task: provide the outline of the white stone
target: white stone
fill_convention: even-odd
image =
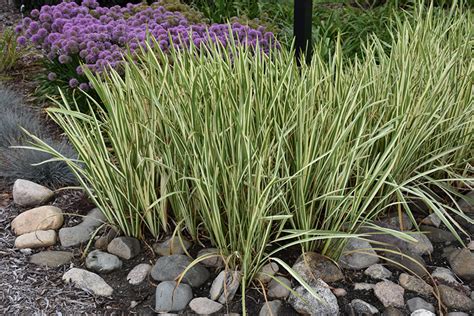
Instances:
[[[27,233],[20,236],[15,239],[15,248],[31,248],[48,247],[54,245],[56,242],[56,233],[54,230],[50,230],[42,231],[44,230],[40,230],[28,233]]]
[[[232,300],[240,285],[241,272],[237,271],[229,271],[223,270],[219,274],[213,282],[211,286],[210,293],[210,298],[213,300],[217,300],[221,303],[224,304]]]
[[[204,297],[201,297],[192,299],[188,306],[196,313],[200,315],[207,315],[212,314],[217,312],[223,308],[223,305],[217,302],[216,302]]]
[[[291,285],[291,281],[284,277],[278,276],[270,282],[268,286],[268,291],[267,295],[271,298],[287,298],[290,293]]]
[[[364,272],[364,274],[369,276],[374,279],[381,279],[379,280],[391,278],[390,277],[392,276],[392,272],[385,268],[383,265],[379,264],[374,264],[367,268]]]
[[[143,263],[136,266],[131,270],[127,276],[127,279],[129,283],[133,285],[137,285],[143,282],[146,278],[150,272],[152,267],[150,264]]]
[[[13,188],[13,198],[15,203],[21,206],[26,207],[32,207],[44,204],[51,200],[54,196],[54,192],[49,189],[45,187],[30,181],[21,179],[15,181]]]
[[[84,289],[95,294],[96,295],[110,297],[113,293],[113,288],[108,285],[100,276],[92,272],[85,270],[77,268],[72,268],[63,275],[62,279],[67,283],[72,282],[75,286],[79,288]]]

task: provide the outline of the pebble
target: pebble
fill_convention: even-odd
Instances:
[[[324,281],[329,283],[336,282],[342,280],[344,276],[341,271],[334,262],[320,254],[313,252],[306,252],[298,258],[296,262],[292,268],[296,273],[300,275],[305,282],[310,283],[320,279]]]
[[[427,296],[433,293],[433,287],[426,283],[426,282],[419,278],[405,273],[401,273],[399,277],[399,284],[404,288],[407,290],[421,294]]]
[[[474,190],[473,190],[468,193],[468,194],[464,196],[464,198],[459,199],[457,203],[459,207],[468,218],[474,218]],[[465,218],[460,216],[456,214],[454,217],[457,223],[464,227],[467,231],[469,231],[471,235],[474,235],[474,226],[471,221],[466,220]]]
[[[401,311],[394,307],[387,307],[382,314],[382,316],[405,316],[405,313],[401,312]]]
[[[468,245],[467,246],[468,249],[472,251],[474,251],[474,241],[470,241]]]
[[[44,206],[31,209],[20,214],[11,222],[11,227],[17,236],[20,235],[39,230],[54,230],[60,228],[63,224],[64,219],[62,211],[58,208],[53,206]]]
[[[354,299],[350,303],[357,315],[374,315],[379,314],[379,312],[377,308],[370,304],[360,299]]]
[[[268,286],[268,290],[267,295],[271,298],[286,298],[290,294],[291,282],[290,280],[284,277],[278,276],[270,282]]]
[[[82,269],[76,268],[72,268],[65,273],[62,278],[67,284],[71,282],[78,288],[84,289],[95,294],[99,296],[105,296],[107,297],[113,295],[113,288],[108,285],[100,276],[92,272]]]
[[[133,285],[137,285],[143,282],[151,271],[152,267],[150,264],[142,263],[143,264],[139,264],[136,266],[128,273],[127,278],[128,282]]]
[[[385,307],[393,306],[394,307],[404,307],[404,299],[403,297],[404,293],[404,289],[400,286],[390,281],[387,280],[377,283],[374,288],[374,292],[376,296]]]
[[[91,252],[87,255],[86,261],[86,267],[90,270],[101,273],[108,273],[122,267],[122,261],[116,256],[112,254],[104,252],[100,250],[95,250]]]
[[[454,273],[459,277],[464,280],[469,282],[474,280],[474,254],[467,248],[462,248],[464,249],[454,251],[448,256],[448,260],[451,267]]]
[[[424,225],[420,227],[420,230],[426,233],[426,237],[432,242],[437,243],[452,242],[456,240],[455,236],[450,232],[442,229],[430,226],[426,226]]]
[[[337,297],[343,297],[347,295],[347,291],[343,288],[336,288],[332,289],[333,294]]]
[[[89,212],[88,215],[84,217],[83,221],[79,224],[75,226],[71,227],[64,227],[59,230],[59,237],[62,247],[70,247],[78,245],[82,243],[87,243],[96,229],[105,222],[106,218],[98,208],[95,208]]]
[[[342,255],[339,260],[339,265],[344,268],[349,269],[358,270],[366,268],[378,262],[379,260],[375,251],[372,247],[367,241],[354,238],[350,238],[344,250]]]
[[[316,298],[302,286],[298,286],[293,290],[297,293],[292,292],[289,297],[289,303],[299,314],[324,315],[339,315],[339,308],[336,296],[331,291],[326,283],[320,279],[317,279],[316,281],[309,284],[319,297]]]
[[[474,310],[474,301],[470,298],[462,293],[448,286],[442,284],[438,286],[438,288],[440,293],[441,301],[449,308],[457,309],[461,311],[466,311],[468,312]]]
[[[138,239],[131,237],[117,237],[112,240],[107,247],[108,252],[126,260],[133,258],[140,253],[141,249]]]
[[[426,267],[426,264],[424,260],[420,255],[406,251],[402,252],[404,253],[399,253],[387,252],[383,255],[388,259],[386,264],[398,270],[407,271],[411,273],[411,271],[417,275],[423,277],[427,276],[428,274]]]
[[[271,281],[275,274],[279,271],[279,267],[277,263],[273,262],[267,264],[262,267],[260,272],[257,273],[256,278],[259,282],[260,281],[265,284]]]
[[[156,289],[155,302],[155,308],[156,312],[160,313],[167,312],[177,312],[185,309],[193,297],[192,288],[187,284],[181,283],[179,284],[173,281],[165,281],[158,284]]]
[[[94,245],[96,249],[105,250],[106,250],[109,243],[115,238],[120,236],[120,232],[118,228],[112,227],[110,228],[109,228],[107,232],[101,236],[95,241],[95,245]]]
[[[73,253],[64,251],[44,251],[32,255],[29,262],[40,266],[44,266],[50,268],[55,268],[61,266],[70,262],[73,257]]]
[[[240,281],[241,275],[240,271],[230,271],[222,270],[213,282],[211,286],[210,293],[210,298],[215,301],[219,301],[220,303],[225,304],[232,300],[240,285]]]
[[[449,312],[451,313],[447,313],[446,316],[469,316],[469,314],[462,312]]]
[[[436,213],[431,213],[431,214],[424,218],[421,222],[421,224],[423,224],[433,226],[438,228],[441,224],[441,220]]]
[[[374,264],[367,268],[364,272],[364,274],[369,276],[374,279],[379,279],[381,280],[389,278],[392,276],[392,272],[385,268],[383,265],[379,264]]]
[[[414,253],[418,255],[427,255],[432,253],[434,249],[434,248],[431,242],[426,235],[420,232],[415,233],[409,235],[411,237],[417,240],[417,242],[408,242],[407,245],[406,249],[407,249],[412,253]]]
[[[452,285],[459,285],[459,283],[450,269],[442,267],[436,267],[434,271],[431,274],[433,278],[443,282],[444,283]]]
[[[51,200],[54,196],[54,192],[49,189],[45,187],[30,181],[21,179],[15,181],[13,188],[13,197],[15,204],[25,207],[33,207],[43,205]]]
[[[354,290],[364,290],[369,291],[374,289],[375,288],[375,284],[363,283],[354,283]]]
[[[414,311],[409,315],[412,316],[435,316],[437,315],[433,312],[425,309],[419,309]]]
[[[402,213],[401,220],[400,222],[400,217],[398,213],[397,214],[390,216],[387,217],[377,222],[377,224],[383,227],[385,227],[397,230],[404,231],[412,229],[413,225],[412,221],[411,221],[406,213]]]
[[[224,266],[224,262],[223,258],[219,254],[219,250],[216,248],[206,248],[200,250],[197,255],[198,258],[205,255],[210,255],[214,254],[214,256],[209,257],[200,261],[200,263],[207,267],[217,268],[221,268]]]
[[[259,313],[259,316],[276,316],[280,315],[280,313],[282,306],[282,302],[279,300],[276,300],[272,301],[265,302]]]
[[[217,302],[211,300],[205,297],[198,297],[200,298],[195,298],[190,301],[189,306],[196,314],[203,315],[207,315],[215,313],[222,309],[224,306],[221,304]]]
[[[192,243],[187,240],[183,238],[179,238],[178,236],[174,236],[169,238],[161,243],[157,243],[153,245],[153,250],[159,255],[163,256],[167,256],[175,254],[184,254],[186,250],[190,248],[192,244]]]
[[[192,263],[192,259],[184,255],[171,255],[169,256],[160,257],[156,262],[151,271],[152,278],[158,281],[175,281],[188,267]],[[200,287],[210,276],[209,271],[204,267],[198,263],[188,269],[181,282],[191,285],[193,287]]]
[[[20,236],[15,239],[15,248],[35,248],[46,247],[51,246],[56,244],[57,236],[55,230],[40,230],[28,233],[27,233]]]
[[[435,311],[435,307],[431,304],[427,302],[423,299],[418,297],[413,297],[415,298],[408,299],[406,303],[410,312],[414,312],[421,309],[430,311],[430,312],[434,313]]]

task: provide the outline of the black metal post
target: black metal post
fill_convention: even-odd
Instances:
[[[296,56],[299,66],[301,63],[302,56],[305,56],[306,63],[309,63],[311,59],[312,53],[312,4],[313,0],[294,0],[294,28],[295,44]]]

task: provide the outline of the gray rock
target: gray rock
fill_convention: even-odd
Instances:
[[[183,238],[180,239],[178,236],[173,237],[175,238],[171,237],[164,241],[160,243],[157,243],[153,245],[153,250],[159,255],[163,256],[167,256],[175,254],[184,254],[186,250],[190,248],[192,244],[187,240]]]
[[[390,281],[387,280],[377,283],[374,288],[374,292],[376,296],[386,308],[390,306],[395,307],[404,307],[404,299],[403,297],[404,293],[404,289],[400,286]]]
[[[49,189],[45,187],[30,181],[26,180],[19,179],[15,181],[13,188],[13,197],[15,204],[25,207],[33,207],[37,206],[42,205],[50,201],[54,196],[54,192]]]
[[[331,291],[326,283],[320,279],[317,279],[316,281],[309,284],[319,297],[315,297],[302,286],[299,286],[294,289],[297,295],[292,292],[289,297],[289,303],[299,314],[324,315],[339,315],[339,308],[336,296]]]
[[[469,316],[469,314],[462,312],[449,312],[451,313],[447,313],[446,316]]]
[[[189,285],[181,283],[177,285],[177,282],[171,281],[165,281],[158,284],[156,289],[155,302],[155,310],[160,313],[165,312],[177,312],[185,309],[193,297],[192,289]]]
[[[223,305],[217,302],[211,300],[205,297],[198,297],[200,298],[195,298],[189,303],[189,307],[196,313],[200,315],[209,315],[217,312],[223,308]]]
[[[370,304],[362,300],[358,299],[355,299],[351,301],[351,305],[357,315],[374,315],[379,314],[379,312],[377,308]]]
[[[40,230],[28,233],[27,233],[17,237],[15,240],[15,247],[20,249],[23,248],[33,248],[48,247],[56,244],[57,235],[54,230]]]
[[[150,264],[143,263],[136,266],[131,270],[127,276],[127,279],[129,283],[133,285],[137,285],[143,282],[151,271],[152,267]]]
[[[78,288],[84,289],[87,291],[99,296],[110,296],[113,294],[113,290],[101,277],[96,274],[89,271],[77,268],[72,268],[65,273],[62,278],[67,284],[71,282]]]
[[[160,257],[156,262],[151,271],[152,278],[158,281],[172,281],[177,279],[187,268],[192,263],[192,259],[184,255],[172,255],[168,256]],[[198,263],[197,263],[188,270],[182,279],[182,282],[190,285],[193,287],[200,287],[210,276],[209,271],[204,267]]]
[[[354,283],[354,290],[362,290],[369,291],[374,289],[375,288],[375,284],[363,283]]]
[[[376,222],[377,225],[384,227],[402,231],[406,231],[411,229],[413,228],[413,224],[406,213],[402,213],[401,220],[400,222],[400,216],[397,214],[392,215],[385,218],[381,220]]]
[[[110,253],[127,260],[132,258],[139,254],[141,250],[140,243],[136,238],[130,237],[117,237],[111,241],[107,247],[107,251]]]
[[[455,236],[450,232],[442,229],[430,226],[426,226],[424,225],[420,227],[420,230],[426,233],[426,237],[432,242],[437,243],[452,242],[456,240]]]
[[[412,253],[419,254],[417,255],[422,255],[431,254],[432,253],[434,249],[432,244],[428,238],[422,233],[421,232],[417,232],[409,235],[411,236],[411,237],[417,240],[417,242],[408,242],[407,245],[406,249]]]
[[[461,311],[466,311],[468,312],[474,310],[474,301],[470,298],[462,293],[448,286],[442,284],[438,286],[438,288],[440,293],[441,301],[449,308],[457,309]]]
[[[437,227],[439,227],[441,224],[441,220],[436,213],[431,213],[431,214],[424,218],[421,222],[421,224]]]
[[[109,243],[115,238],[120,236],[120,232],[118,228],[112,227],[108,229],[106,233],[99,237],[95,242],[95,248],[98,249],[102,250],[106,250]]]
[[[278,276],[276,278],[277,280],[273,279],[270,283],[269,282],[267,295],[271,298],[287,298],[290,293],[291,285],[291,281],[284,277]]]
[[[230,271],[222,270],[213,282],[211,286],[210,293],[210,297],[212,300],[216,300],[223,304],[225,304],[231,301],[235,295],[240,285],[241,274],[240,271]]]
[[[472,251],[474,250],[474,240],[472,240],[472,242],[471,240],[467,246],[468,249]]]
[[[408,299],[406,303],[410,312],[413,312],[422,309],[427,310],[434,313],[435,311],[435,307],[431,304],[427,302],[423,299],[418,297]]]
[[[394,307],[387,307],[382,314],[382,316],[405,316],[405,314],[401,311]]]
[[[392,276],[392,272],[385,268],[383,265],[379,264],[374,264],[367,268],[364,272],[364,274],[369,276],[374,279],[380,279],[380,280],[389,278]]]
[[[258,280],[262,282],[263,283],[267,283],[271,281],[273,276],[279,271],[279,267],[278,264],[274,262],[270,262],[262,267],[260,272],[257,273],[256,278]]]
[[[63,215],[62,210],[58,208],[53,206],[44,206],[31,209],[20,214],[12,221],[11,226],[16,235],[20,235],[28,233],[39,230],[53,230],[57,229],[61,227],[63,223]]]
[[[384,255],[387,260],[387,265],[388,265],[398,270],[406,271],[412,274],[412,272],[421,277],[424,277],[428,275],[427,269],[426,268],[426,264],[424,260],[421,256],[414,253],[404,252],[406,253],[400,253],[386,252]]]
[[[404,273],[402,273],[399,277],[399,284],[404,288],[407,290],[415,292],[427,296],[434,292],[432,287],[433,286],[431,286],[421,279],[417,277]]]
[[[100,250],[94,250],[87,255],[86,262],[86,267],[90,270],[101,273],[108,273],[122,267],[122,261],[116,256],[112,254],[104,252]]]
[[[469,219],[469,220],[456,214],[454,217],[457,223],[458,223],[468,231],[471,235],[474,234],[474,220],[473,222],[474,214],[474,191],[471,191],[461,199],[458,202],[458,206]]]
[[[412,312],[410,316],[436,316],[436,314],[435,313],[428,310],[423,309],[419,309]]]
[[[455,277],[451,270],[448,269],[443,267],[436,267],[434,271],[431,274],[433,278],[446,284],[453,285],[458,285],[460,284]]]
[[[87,243],[96,229],[105,222],[106,218],[98,208],[95,208],[88,213],[80,224],[72,227],[66,227],[59,230],[59,237],[62,247],[70,247],[78,245],[82,243]]]
[[[379,260],[376,253],[372,247],[367,241],[354,238],[350,238],[344,250],[342,255],[339,260],[339,265],[344,268],[357,270],[366,268],[378,262]]]
[[[198,258],[204,256],[208,255],[212,255],[213,256],[207,258],[200,261],[200,263],[207,267],[218,268],[220,268],[224,266],[224,262],[223,258],[219,255],[219,250],[216,248],[206,248],[199,251],[197,256]]]
[[[73,257],[73,253],[64,251],[44,251],[32,255],[30,258],[30,262],[37,265],[46,267],[51,268],[55,268],[61,266],[70,262]]]
[[[282,302],[279,300],[275,300],[273,301],[269,301],[265,303],[264,304],[259,313],[259,316],[278,316],[280,313],[282,306]]]
[[[300,256],[295,263],[292,268],[296,273],[300,275],[305,282],[309,283],[313,282],[318,279],[322,279],[325,283],[326,282],[330,283],[335,282],[342,280],[344,276],[339,268],[332,261],[325,257],[320,254],[313,252],[307,252]]]
[[[464,249],[454,251],[448,256],[448,260],[451,267],[454,273],[459,277],[464,280],[469,282],[474,280],[474,254],[467,248],[462,248]]]

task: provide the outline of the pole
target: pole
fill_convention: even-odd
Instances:
[[[307,64],[311,61],[312,51],[312,0],[294,0],[294,27],[295,45],[296,57],[299,65],[301,65],[302,56],[305,56]]]

